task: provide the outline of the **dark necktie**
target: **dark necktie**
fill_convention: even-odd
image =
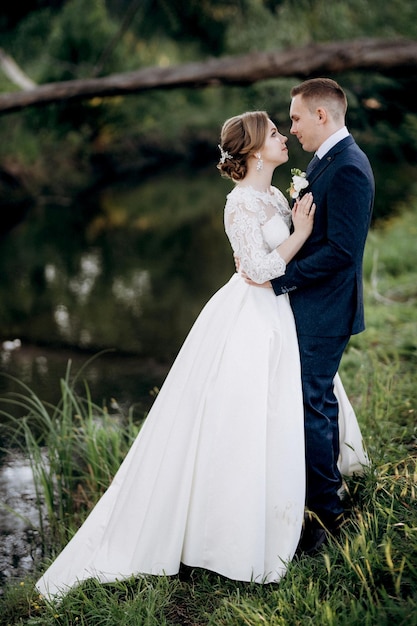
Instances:
[[[318,164],[320,161],[319,157],[316,156],[318,155],[315,155],[308,165],[306,172],[306,176],[307,178]]]

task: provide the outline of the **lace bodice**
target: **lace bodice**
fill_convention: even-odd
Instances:
[[[260,192],[250,187],[241,187],[237,186],[228,194],[225,207],[224,216],[225,230],[235,254],[239,257],[242,268],[253,281],[260,284],[285,273],[286,265],[276,249],[290,234],[291,212],[289,205],[283,194],[276,187],[271,187],[269,192]]]

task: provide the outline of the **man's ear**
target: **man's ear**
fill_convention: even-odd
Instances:
[[[319,107],[318,109],[317,107],[316,113],[318,120],[320,124],[324,124],[327,120],[328,115],[326,109],[321,107]]]

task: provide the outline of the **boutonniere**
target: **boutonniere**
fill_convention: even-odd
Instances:
[[[297,199],[299,196],[301,190],[306,188],[310,184],[306,177],[306,173],[297,168],[291,169],[292,179],[291,184],[287,191],[292,199]]]

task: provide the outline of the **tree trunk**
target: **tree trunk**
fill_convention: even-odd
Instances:
[[[261,80],[282,77],[296,77],[302,79],[315,76],[331,75],[350,70],[373,71],[387,74],[405,70],[417,73],[417,41],[398,39],[385,40],[368,38],[349,41],[341,41],[323,44],[311,44],[305,47],[265,52],[254,52],[243,56],[216,58],[201,62],[196,62],[170,67],[151,67],[132,72],[110,75],[106,77],[51,83],[36,87],[24,92],[17,92],[0,95],[0,114],[20,110],[26,107],[37,106],[58,102],[138,93],[154,89],[170,89],[183,87],[194,88],[223,85],[249,85]]]

